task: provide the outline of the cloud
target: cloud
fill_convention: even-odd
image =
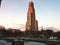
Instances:
[[[23,24],[13,24],[9,27],[5,27],[8,28],[19,29],[19,30],[24,31],[25,29],[25,25]]]

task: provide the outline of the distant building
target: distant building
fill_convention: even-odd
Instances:
[[[34,4],[31,0],[29,3],[29,5],[27,15],[27,19],[26,26],[26,30],[37,31],[38,29],[38,22],[35,18],[35,11]]]

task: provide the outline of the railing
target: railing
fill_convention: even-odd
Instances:
[[[14,45],[20,45],[18,44],[23,45],[24,45],[24,41],[28,41],[39,42],[50,44],[56,44],[54,43],[59,44],[60,44],[60,41],[52,41],[48,40],[44,39],[46,40],[39,38],[35,38],[23,37],[9,37],[5,38],[0,38],[1,40],[5,40],[5,41],[13,43],[11,44]]]

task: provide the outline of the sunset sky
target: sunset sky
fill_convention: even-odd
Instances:
[[[19,25],[22,24],[20,25],[25,25],[26,23],[27,13],[28,5],[29,1],[32,1],[30,0],[2,0],[0,11],[0,25],[2,25],[6,27],[13,27],[17,25]],[[41,27],[43,26],[44,28],[47,27],[53,27],[59,29],[60,29],[60,0],[31,0],[33,1],[35,9],[35,12],[36,18],[38,21],[38,26]],[[20,26],[20,27],[21,27],[22,26]]]

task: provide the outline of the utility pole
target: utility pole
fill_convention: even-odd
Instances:
[[[0,0],[0,8],[1,6],[1,1],[3,0]]]

